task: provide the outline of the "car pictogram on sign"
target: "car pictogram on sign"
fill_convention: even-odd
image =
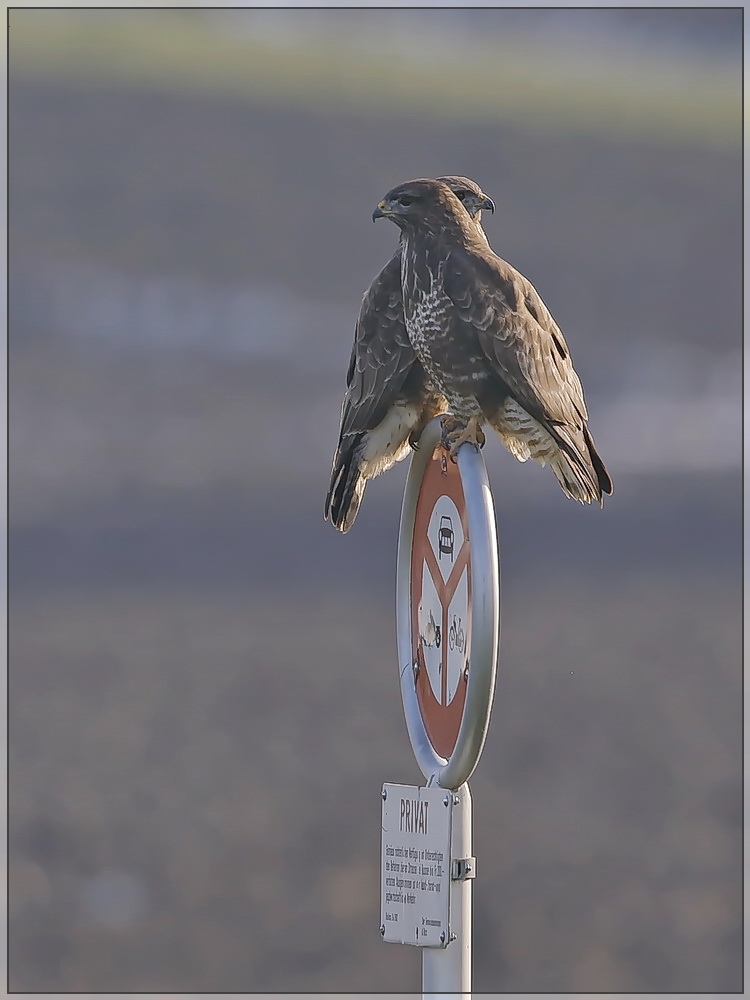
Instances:
[[[452,524],[451,516],[443,515],[440,520],[438,539],[438,558],[441,559],[443,554],[449,554],[452,561],[454,557],[454,543],[455,537]]]

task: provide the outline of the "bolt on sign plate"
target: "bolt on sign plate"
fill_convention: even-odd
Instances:
[[[450,887],[450,854],[453,795],[438,787],[421,787],[387,783],[383,785],[381,857],[381,935],[387,942],[437,948],[446,947],[450,940],[449,915]]]
[[[402,507],[397,570],[397,628],[402,697],[411,741],[418,762],[426,778],[435,777],[440,786],[454,789],[467,780],[476,765],[486,736],[494,690],[499,631],[499,574],[494,509],[483,459],[473,445],[462,446],[454,463],[440,445],[440,423],[437,417],[425,430],[411,464]]]

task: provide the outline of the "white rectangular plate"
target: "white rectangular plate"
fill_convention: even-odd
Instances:
[[[450,860],[451,824],[453,807],[452,794],[444,789],[387,783],[383,785],[381,859],[381,924],[385,941],[424,947],[446,947],[449,939]]]

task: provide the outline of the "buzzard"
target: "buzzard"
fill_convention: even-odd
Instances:
[[[538,293],[528,280],[491,250],[457,197],[444,182],[420,178],[392,189],[376,207],[372,218],[389,218],[400,228],[402,296],[407,334],[431,384],[445,397],[448,405],[443,421],[443,443],[453,458],[466,440],[479,446],[484,442],[483,423],[493,427],[512,454],[522,462],[530,457],[551,468],[566,496],[583,503],[602,502],[602,494],[612,494],[612,483],[591,437],[581,382],[573,367],[565,338]]]
[[[354,342],[346,380],[347,386],[342,408],[339,439],[332,465],[330,484],[325,503],[325,516],[342,532],[348,531],[356,518],[368,480],[384,472],[407,455],[432,417],[447,410],[446,399],[428,377],[408,337],[405,325],[401,288],[401,246],[374,280],[364,296],[355,329]],[[441,178],[465,209],[479,239],[486,244],[486,238],[481,227],[481,210],[494,211],[494,202],[469,178],[448,176]]]

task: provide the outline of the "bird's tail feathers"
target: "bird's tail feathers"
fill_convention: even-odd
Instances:
[[[583,441],[579,433],[573,438],[566,429],[558,426],[555,430],[555,436],[559,442],[560,447],[550,459],[549,463],[564,493],[569,497],[581,503],[590,503],[597,502],[603,507],[602,493],[604,485],[598,466],[604,471],[605,481],[610,489],[603,492],[611,492],[611,484],[601,461],[596,454],[596,462],[589,446],[590,435],[584,425]]]
[[[600,489],[603,494],[612,495],[613,491],[613,486],[611,478],[604,465],[596,449],[593,438],[587,426],[584,425],[584,435],[593,466],[596,473]]]
[[[574,461],[567,452],[560,448],[548,462],[566,496],[583,504],[595,502],[601,503],[601,492],[592,475],[578,462]]]
[[[361,471],[358,445],[360,436],[356,435],[355,439],[341,442],[334,458],[329,489],[326,497],[324,515],[342,533],[348,532],[355,521],[364,493],[367,481]]]
[[[579,429],[561,424],[543,424],[512,398],[508,398],[491,422],[510,451],[520,462],[532,457],[543,466],[549,465],[566,495],[582,503],[601,502],[600,476],[593,460],[589,455],[588,441]]]

